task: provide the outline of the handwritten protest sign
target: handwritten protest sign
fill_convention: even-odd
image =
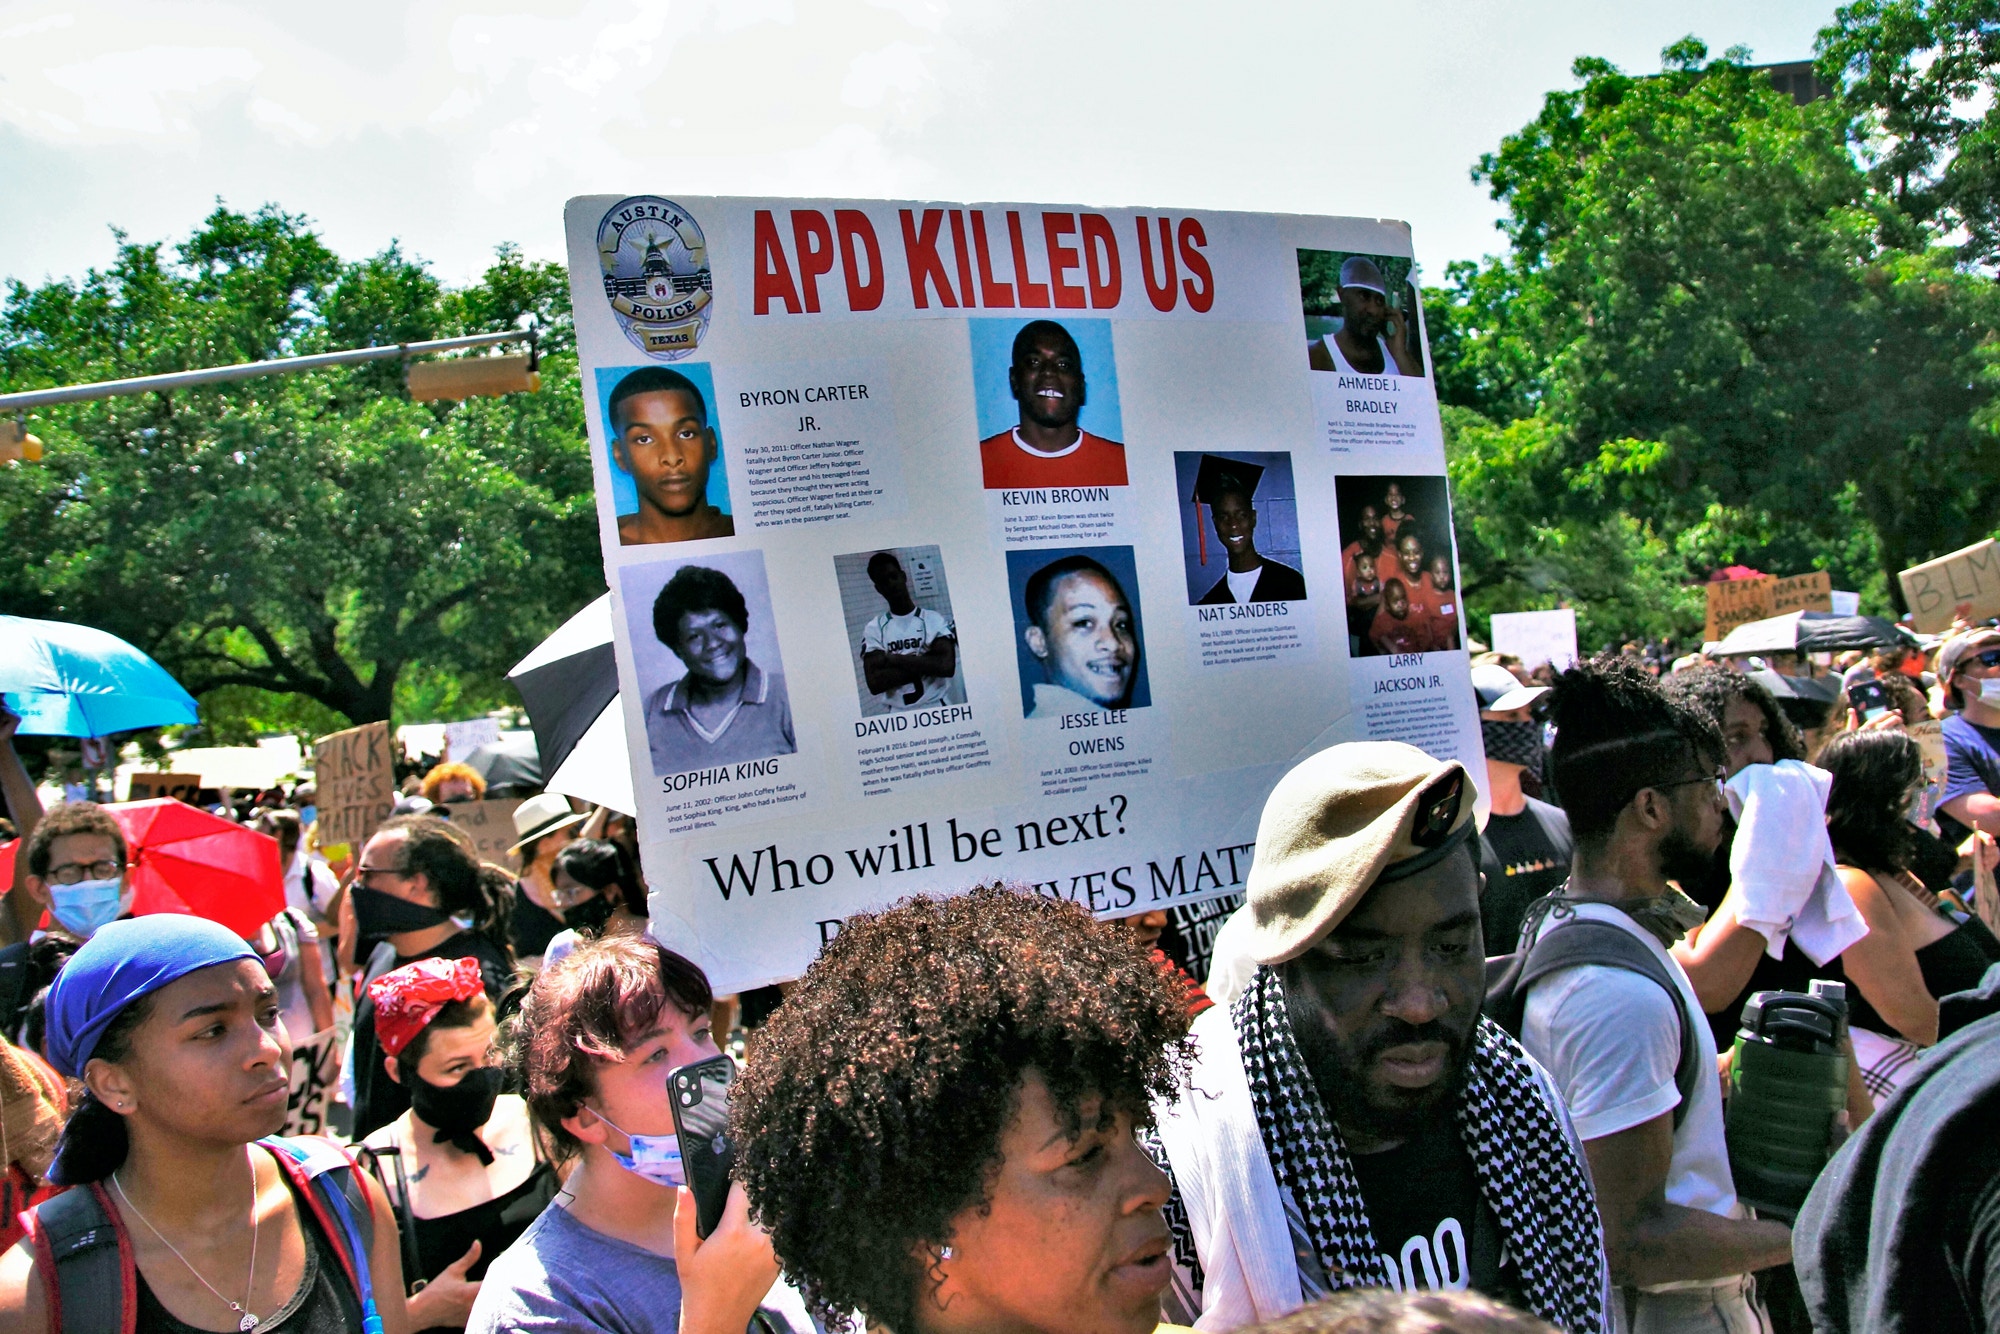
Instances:
[[[1795,611],[1831,612],[1833,608],[1830,575],[1824,571],[1814,571],[1803,574],[1771,580],[1773,615],[1781,615]]]
[[[134,801],[171,797],[191,804],[195,802],[202,784],[201,775],[178,773],[138,773],[131,775],[127,799]]]
[[[319,841],[322,848],[344,845],[357,846],[392,812],[395,796],[395,782],[387,722],[377,721],[320,738],[315,746]]]
[[[518,870],[515,859],[508,855],[508,850],[517,840],[512,816],[524,798],[489,799],[470,803],[456,803],[447,808],[453,824],[473,837],[479,861]]]
[[[1719,641],[1738,626],[1775,615],[1772,586],[1775,581],[1767,576],[1750,579],[1713,581],[1705,585],[1706,604],[1705,641]]]
[[[2000,615],[2000,545],[1989,539],[1952,553],[1901,571],[1898,578],[1917,631],[1928,634],[1939,633],[1948,628],[1962,606],[1970,621]]]
[[[1552,610],[1510,613],[1494,613],[1491,619],[1492,646],[1495,651],[1519,656],[1524,667],[1531,670],[1547,662],[1560,671],[1575,666],[1578,656],[1575,611],[1571,607]]]

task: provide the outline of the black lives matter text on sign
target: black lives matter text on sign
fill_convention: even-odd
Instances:
[[[888,375],[875,363],[842,362],[736,368],[717,377],[725,446],[748,497],[738,508],[758,530],[902,513],[905,506]]]

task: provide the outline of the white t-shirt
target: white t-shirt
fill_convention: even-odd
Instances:
[[[1354,375],[1372,374],[1376,375],[1401,376],[1402,372],[1384,337],[1378,335],[1377,340],[1383,359],[1382,370],[1375,372],[1363,372],[1355,369],[1344,355],[1335,334],[1329,333],[1322,336],[1322,342],[1339,372]]]
[[[1241,604],[1250,602],[1256,586],[1262,574],[1262,563],[1257,567],[1247,572],[1226,571],[1226,577],[1230,593],[1235,602]]]
[[[1681,1100],[1675,1079],[1683,1023],[1656,982],[1642,975],[1610,966],[1586,965],[1553,972],[1532,986],[1524,1009],[1522,1044],[1550,1073],[1564,1096],[1580,1136],[1588,1142],[1647,1122],[1675,1108]],[[1745,1216],[1737,1201],[1726,1149],[1722,1103],[1713,1036],[1683,969],[1651,934],[1613,906],[1578,903],[1577,916],[1616,924],[1640,940],[1665,963],[1695,1021],[1705,1076],[1697,1080],[1688,1112],[1675,1132],[1664,1197],[1671,1203],[1732,1218]],[[1693,1286],[1709,1286],[1719,1280],[1709,1279]]]
[[[863,631],[862,655],[878,651],[894,654],[922,654],[939,638],[956,638],[953,622],[937,612],[922,606],[905,615],[883,612],[868,622]],[[886,693],[875,694],[874,698],[892,708],[914,708],[938,702],[948,690],[952,677],[923,677],[921,684],[901,687]]]

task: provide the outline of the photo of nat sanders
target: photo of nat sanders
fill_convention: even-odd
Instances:
[[[1300,568],[1300,542],[1290,454],[1282,453],[1175,453],[1177,489],[1184,502],[1181,522],[1189,604],[1207,606],[1237,603],[1305,600],[1308,592]]]
[[[1301,249],[1297,253],[1310,367],[1315,370],[1352,375],[1422,377],[1424,373],[1418,318],[1419,298],[1410,276],[1411,258]]]
[[[621,545],[639,545],[732,536],[736,533],[729,507],[726,472],[720,465],[720,442],[711,418],[713,391],[708,365],[696,363],[677,367],[602,368],[596,372],[612,454],[614,506]]]
[[[659,777],[794,753],[797,748],[760,551],[718,553],[693,561],[626,566],[619,571],[636,674],[645,701],[644,718],[653,772]]]
[[[973,368],[977,398],[983,487],[990,489],[1127,485],[1128,478],[1119,409],[1109,320],[1094,319],[1010,321],[985,319],[971,321]]]
[[[833,557],[863,717],[944,704],[964,704],[966,696],[959,665],[957,635],[939,548],[930,545],[872,550]]]
[[[1451,523],[1445,480],[1442,476],[1344,476],[1336,479],[1336,500],[1351,657],[1417,653],[1461,648],[1460,609],[1451,542]]]
[[[1150,699],[1143,660],[1136,569],[1131,546],[1007,552],[1008,572],[1017,632],[1017,656],[1026,718],[1041,719],[1095,710],[1121,710],[1149,706]]]

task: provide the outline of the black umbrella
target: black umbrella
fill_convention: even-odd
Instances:
[[[1844,696],[1840,677],[1791,677],[1766,669],[1747,672],[1749,678],[1763,685],[1775,698],[1787,718],[1796,726],[1804,730],[1813,730],[1825,725],[1835,703]]]
[[[573,615],[568,621],[513,668],[507,677],[520,695],[536,739],[543,773],[554,776],[585,734],[617,697],[618,691],[608,593]]]
[[[486,796],[491,797],[529,795],[543,788],[543,768],[537,752],[535,736],[532,732],[510,732],[502,735],[500,739],[477,748],[466,758],[465,763],[481,775],[486,783]]]

